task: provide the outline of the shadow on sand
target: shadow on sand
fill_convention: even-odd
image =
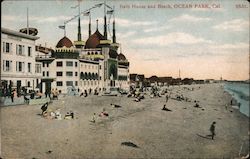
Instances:
[[[204,136],[199,134],[195,134],[198,136],[206,139],[212,140],[211,135],[208,135]]]
[[[122,142],[121,145],[132,147],[137,148],[139,148],[137,145],[131,142]]]

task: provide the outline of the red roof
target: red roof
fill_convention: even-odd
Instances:
[[[65,36],[57,43],[56,48],[60,48],[65,46],[65,47],[69,48],[73,46],[73,44],[70,39]]]
[[[104,40],[105,39],[103,35],[97,30],[96,31],[96,32],[90,36],[86,42],[85,48],[97,48],[100,43],[100,40]]]
[[[126,58],[121,52],[118,56],[118,60],[125,61],[126,59]]]

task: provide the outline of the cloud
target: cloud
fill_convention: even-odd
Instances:
[[[218,46],[217,47],[217,48],[224,49],[249,49],[249,44],[245,43],[238,43],[236,44],[225,44]]]
[[[212,43],[211,41],[203,39],[204,38],[199,38],[189,34],[181,32],[175,32],[164,35],[163,35],[151,37],[142,38],[133,40],[133,41],[135,44],[146,45],[153,45],[164,46],[172,44],[189,44],[206,43]]]
[[[229,31],[243,31],[247,29],[248,29],[249,25],[249,21],[242,19],[233,19],[235,20],[227,21],[226,21],[220,24],[213,26],[213,29]]]
[[[148,26],[153,24],[156,22],[148,21],[134,21],[126,19],[118,18],[116,18],[116,24],[124,27],[139,26]]]
[[[117,33],[117,37],[121,38],[122,39],[130,37],[134,35],[135,35],[136,32],[134,31],[127,31],[129,32],[121,33]]]
[[[31,17],[30,20],[33,20],[37,22],[38,23],[47,23],[47,22],[51,23],[64,21],[69,19],[72,17],[66,16],[51,16],[49,17]]]
[[[25,19],[20,16],[6,15],[2,15],[2,21],[11,22],[17,22],[26,21],[26,19]]]
[[[193,16],[186,14],[184,14],[178,17],[173,18],[168,21],[173,22],[197,22],[206,21],[210,21],[211,19],[212,18],[199,17]]]
[[[31,21],[35,23],[52,23],[61,22],[72,18],[73,17],[65,16],[47,16],[49,17],[41,16],[29,16],[29,21]],[[2,16],[3,20],[2,18],[3,21],[12,22],[23,22],[27,21],[26,16],[24,19],[24,16],[18,16],[8,15],[4,15]]]
[[[169,29],[170,28],[172,27],[168,26],[163,26],[161,27],[153,27],[145,29],[144,30],[145,33],[153,32],[157,32]]]

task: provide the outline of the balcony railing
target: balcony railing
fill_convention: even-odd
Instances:
[[[51,55],[36,55],[36,60],[50,60],[55,58],[51,57]]]

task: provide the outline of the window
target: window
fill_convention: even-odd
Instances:
[[[73,72],[66,72],[66,76],[73,76]]]
[[[16,54],[19,55],[24,55],[24,46],[22,45],[16,45]]]
[[[73,62],[71,61],[66,61],[66,66],[68,66],[72,67],[73,66]]]
[[[75,81],[75,86],[78,86],[78,81]]]
[[[31,63],[28,63],[28,71],[30,74],[31,70]]]
[[[35,73],[41,73],[41,64],[35,64]]]
[[[43,76],[45,76],[45,71],[43,71]]]
[[[28,87],[30,87],[30,81],[28,81],[27,84]]]
[[[57,86],[63,86],[63,82],[61,81],[57,81],[56,84],[57,82]]]
[[[58,61],[57,63],[57,67],[62,67],[63,66],[63,62],[62,61]]]
[[[63,72],[57,72],[56,75],[59,76],[63,76]]]
[[[73,86],[73,81],[66,81],[66,86]]]
[[[3,52],[8,53],[12,52],[12,43],[4,42],[3,43]]]
[[[99,67],[100,71],[101,69],[101,64]]]
[[[43,67],[45,67],[45,63],[43,63]]]
[[[31,47],[28,47],[28,56],[31,56],[32,51],[31,53]]]
[[[17,60],[16,65],[16,71],[19,72],[24,72],[24,62],[18,62]]]
[[[49,67],[49,63],[47,63],[47,67]]]
[[[4,60],[3,61],[3,71],[4,71],[8,72],[12,70],[12,61]]]
[[[40,80],[36,79],[36,88],[39,88],[39,81]]]
[[[75,76],[78,76],[78,72],[75,72]]]
[[[49,77],[49,71],[47,71],[47,77]]]
[[[75,67],[79,66],[78,65],[77,61],[76,63],[75,61]]]

